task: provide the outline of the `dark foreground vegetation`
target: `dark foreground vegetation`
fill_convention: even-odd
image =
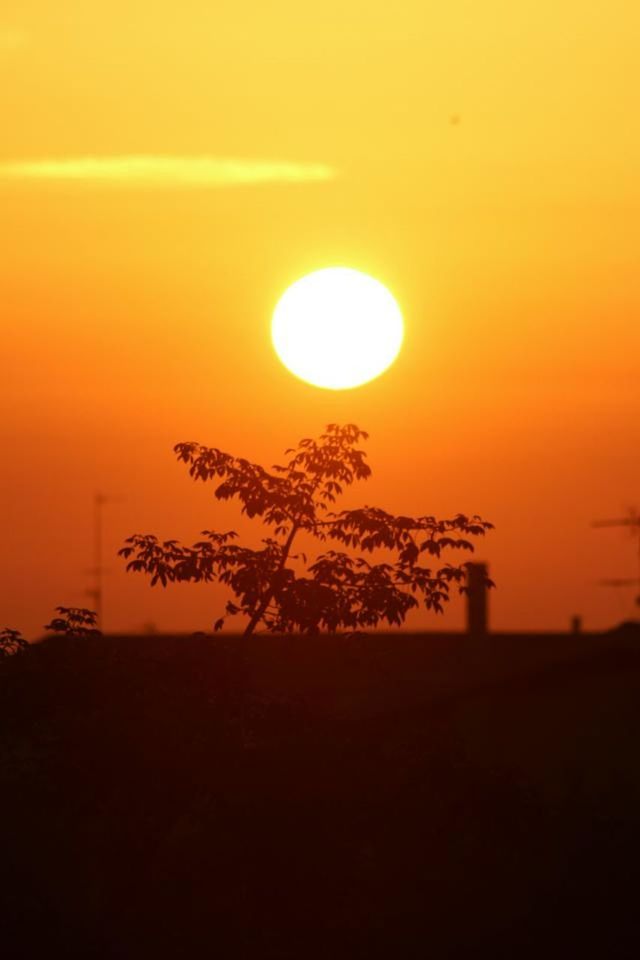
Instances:
[[[6,957],[165,958],[400,958],[637,956],[640,865],[640,637],[632,630],[607,637],[387,637],[304,640],[212,638],[52,638],[3,664],[0,674],[0,779],[2,951]]]

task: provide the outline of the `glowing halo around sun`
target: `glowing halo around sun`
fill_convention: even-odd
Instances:
[[[282,296],[275,307],[272,323],[272,339],[277,354],[285,367],[302,380],[319,387],[337,390],[357,387],[377,377],[393,363],[401,348],[404,331],[403,319],[399,306],[387,288],[371,276],[350,268],[334,267],[319,270],[303,277],[291,285]]]

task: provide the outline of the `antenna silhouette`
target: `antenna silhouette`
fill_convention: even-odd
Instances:
[[[620,527],[625,527],[629,528],[632,535],[638,537],[638,553],[637,557],[638,569],[638,576],[631,578],[612,578],[599,581],[601,585],[615,587],[629,586],[634,585],[636,586],[640,584],[640,514],[632,507],[627,516],[622,518],[598,520],[592,522],[592,527],[597,528]],[[640,605],[640,592],[636,598],[636,604]]]
[[[93,586],[87,589],[86,594],[92,598],[94,609],[96,613],[96,623],[99,629],[103,629],[103,614],[104,610],[103,595],[103,581],[104,575],[107,571],[103,564],[103,508],[105,504],[121,502],[123,498],[110,496],[96,491],[93,500],[93,555],[94,565],[88,572],[93,576],[94,580]]]

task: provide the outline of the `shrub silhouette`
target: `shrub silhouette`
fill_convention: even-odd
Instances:
[[[44,629],[55,633],[75,637],[97,637],[101,635],[96,626],[97,615],[94,611],[84,608],[58,606],[55,609],[58,616],[53,618],[51,622],[45,625]],[[20,631],[9,628],[0,629],[0,660],[23,652],[29,648],[29,643],[25,640]]]
[[[59,614],[48,624],[44,628],[55,633],[80,638],[94,638],[100,636],[100,630],[96,628],[97,613],[85,608],[57,606],[55,611]]]
[[[250,636],[260,626],[272,632],[314,634],[322,630],[353,633],[382,624],[401,625],[421,598],[427,608],[442,612],[453,584],[465,590],[466,565],[424,566],[421,560],[438,561],[445,549],[473,551],[469,537],[482,536],[493,525],[475,516],[456,515],[452,518],[394,516],[375,506],[336,512],[330,509],[345,487],[371,476],[365,453],[356,446],[369,435],[355,425],[329,425],[319,439],[302,439],[296,448],[285,451],[290,460],[267,471],[262,466],[194,442],[178,443],[174,449],[178,459],[187,465],[192,479],[217,483],[214,493],[218,500],[238,499],[247,517],[259,517],[272,532],[257,550],[235,544],[236,532],[203,531],[203,539],[188,547],[175,540],[160,541],[156,536],[136,534],[128,538],[119,553],[128,561],[127,570],[148,574],[153,585],[178,581],[219,582],[228,586],[235,596],[214,626],[215,631],[224,627],[226,616],[241,614],[249,619],[243,635]],[[311,563],[304,552],[293,553],[294,540],[306,534],[329,547]],[[371,562],[364,556],[382,549],[392,556],[391,562]],[[331,548],[334,543],[351,552]]]
[[[20,653],[28,648],[28,643],[19,631],[11,628],[5,628],[0,631],[0,661],[9,657]]]

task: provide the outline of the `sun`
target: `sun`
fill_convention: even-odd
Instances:
[[[377,377],[393,363],[401,348],[404,331],[403,319],[399,306],[387,288],[375,278],[353,269],[342,267],[333,267],[316,271],[301,278],[287,289],[275,307],[272,323],[272,340],[280,361],[296,376],[313,385],[328,389],[339,390],[357,387]]]

